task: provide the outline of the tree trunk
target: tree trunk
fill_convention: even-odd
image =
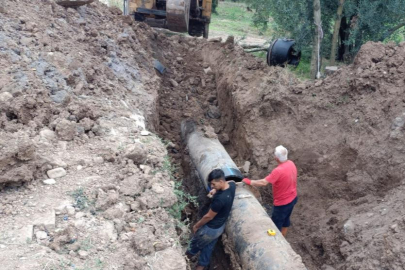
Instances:
[[[337,11],[337,16],[335,22],[333,35],[332,40],[332,45],[330,57],[330,64],[332,67],[335,63],[336,55],[336,50],[339,32],[341,22],[342,18],[343,8],[345,1],[346,0],[339,0],[339,5]]]
[[[313,41],[313,47],[311,61],[311,77],[312,79],[319,78],[320,76],[320,44],[323,34],[322,36],[321,19],[320,0],[313,0],[314,21],[315,27],[315,31]]]

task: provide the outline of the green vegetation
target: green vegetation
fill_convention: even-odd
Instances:
[[[88,207],[90,203],[90,202],[84,191],[85,190],[81,187],[71,192],[69,195],[73,197],[74,201],[74,207],[78,208],[81,210],[82,210]]]
[[[224,2],[220,2],[216,9],[216,13],[213,13],[210,25],[210,31],[221,33],[229,35],[233,35],[239,37],[243,37],[247,35],[255,35],[257,36],[262,35],[266,37],[271,37],[272,33],[271,29],[261,30],[254,26],[253,21],[254,12],[248,10],[248,6],[244,3],[238,2],[222,1]]]
[[[331,54],[332,40],[335,25],[336,23],[340,38],[335,40],[339,49],[336,53],[339,61],[351,61],[359,49],[366,41],[383,41],[389,39],[397,42],[403,40],[404,36],[403,29],[405,25],[405,0],[366,0],[362,1],[352,0],[320,0],[320,6],[323,35],[324,36],[321,46],[321,54],[325,57],[329,58]],[[261,29],[265,29],[269,28],[269,17],[274,21],[271,27],[274,32],[279,36],[285,36],[293,39],[297,41],[297,46],[302,49],[312,47],[315,33],[314,16],[314,12],[312,1],[298,0],[246,0],[246,2],[255,12],[253,18],[255,25]],[[339,2],[343,4],[339,14]],[[336,20],[338,12],[341,19]]]
[[[171,214],[177,221],[181,222],[182,213],[185,208],[188,204],[193,203],[194,205],[198,205],[197,198],[182,190],[182,182],[175,177],[175,173],[178,169],[171,163],[170,156],[166,155],[163,162],[161,170],[169,173],[171,179],[174,180],[174,193],[177,198],[177,202],[172,206],[168,210],[169,214]]]
[[[123,0],[105,0],[102,2],[105,2],[108,6],[112,7],[113,6],[117,7],[122,10],[123,10]]]
[[[198,206],[197,197],[193,196],[186,192],[185,192],[181,189],[181,185],[182,185],[181,181],[176,181],[175,184],[174,188],[174,192],[178,199],[176,203],[169,209],[169,213],[176,219],[180,221],[181,221],[181,216],[182,212],[189,203],[191,203]]]

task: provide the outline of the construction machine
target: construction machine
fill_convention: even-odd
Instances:
[[[209,26],[212,10],[212,0],[124,0],[124,15],[133,15],[136,21],[142,21],[153,27],[166,28],[175,32],[185,32],[192,36],[208,38]]]

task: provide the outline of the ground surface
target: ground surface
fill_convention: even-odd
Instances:
[[[96,2],[80,9],[65,9],[48,0],[37,2],[21,0],[5,2],[0,10],[0,186],[0,257],[3,269],[187,269],[187,264],[182,255],[189,233],[182,224],[197,219],[198,208],[192,203],[181,213],[179,203],[187,202],[179,186],[200,198],[200,207],[207,203],[180,137],[180,121],[190,118],[216,134],[237,164],[241,167],[248,160],[252,164],[245,174],[254,179],[265,177],[275,165],[270,157],[277,144],[285,145],[299,170],[299,202],[293,215],[293,225],[287,238],[309,269],[404,269],[404,227],[405,122],[405,43],[398,46],[369,43],[364,45],[354,63],[324,80],[302,83],[286,70],[266,66],[265,62],[246,53],[230,38],[222,43],[176,35],[169,37],[120,15],[120,11]],[[210,269],[241,269],[233,258],[232,243],[225,241],[219,245]],[[264,207],[271,210],[271,188],[263,188],[261,192]],[[164,76],[153,69],[154,58],[168,68]],[[173,170],[168,155],[179,168]]]

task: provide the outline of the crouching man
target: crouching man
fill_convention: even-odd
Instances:
[[[201,251],[196,269],[197,270],[202,270],[209,265],[211,255],[217,241],[223,232],[225,227],[226,222],[231,210],[234,201],[236,185],[234,181],[227,182],[223,171],[219,169],[215,169],[208,175],[208,181],[213,190],[209,193],[214,195],[209,211],[193,226],[194,235],[186,254],[190,258]]]

